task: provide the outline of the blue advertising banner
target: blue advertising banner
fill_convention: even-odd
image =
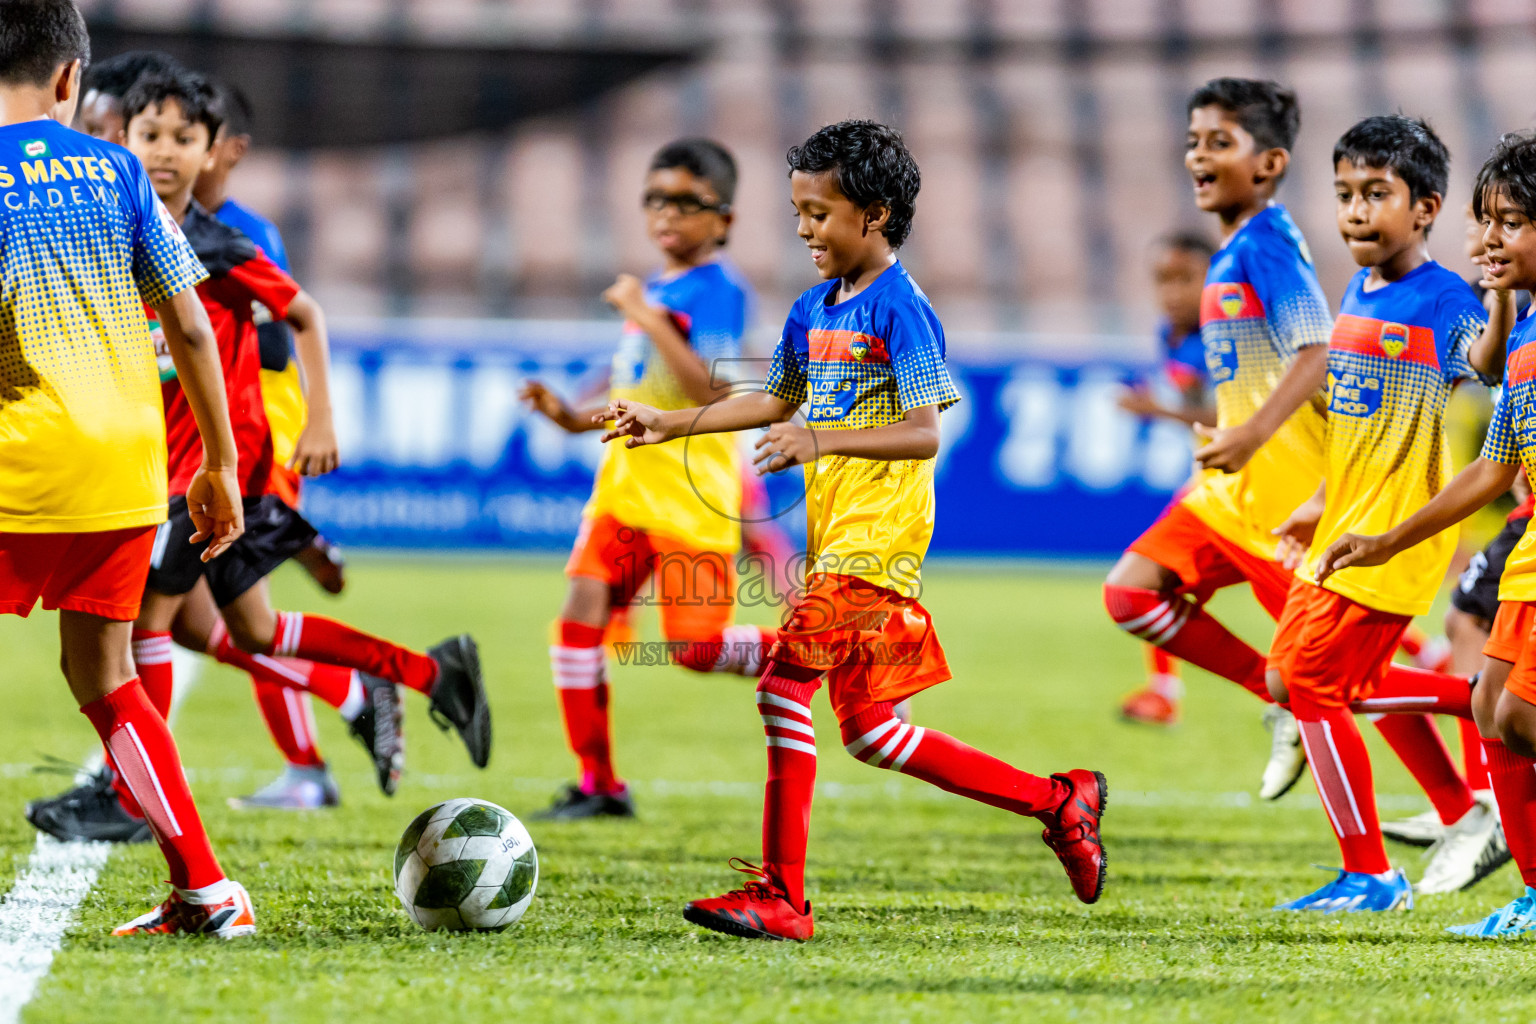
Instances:
[[[601,451],[597,433],[570,435],[521,406],[516,394],[525,380],[538,379],[569,399],[599,402],[614,346],[612,325],[526,322],[467,325],[425,323],[335,333],[333,383],[344,468],[304,487],[304,511],[327,534],[343,544],[421,548],[493,548],[558,551],[570,547]],[[1078,362],[1024,356],[978,359],[952,354],[949,365],[965,400],[944,414],[938,485],[938,520],[932,551],[937,554],[1102,557],[1116,554],[1155,518],[1190,472],[1190,434],[1179,424],[1148,423],[1118,410],[1115,402],[1128,382],[1146,379],[1154,368],[1147,361],[1094,359]],[[770,480],[771,501],[787,530],[804,537],[799,469]],[[750,380],[766,367],[747,359],[731,376]]]

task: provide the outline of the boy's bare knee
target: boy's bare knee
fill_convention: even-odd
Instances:
[[[1289,691],[1280,673],[1275,670],[1267,670],[1265,679],[1267,688],[1272,698],[1282,704],[1288,704],[1290,699]]]

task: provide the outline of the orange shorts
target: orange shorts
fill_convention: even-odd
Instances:
[[[1505,683],[1505,690],[1531,704],[1536,704],[1536,636],[1532,635],[1536,627],[1536,602],[1509,601],[1500,603],[1489,638],[1483,649],[1484,656],[1511,663],[1513,667]]]
[[[302,478],[296,471],[274,460],[268,484],[268,491],[277,495],[286,505],[297,511],[299,507]]]
[[[1181,504],[1172,507],[1130,545],[1129,550],[1148,558],[1176,574],[1181,582],[1176,592],[1190,595],[1202,605],[1219,589],[1245,582],[1251,585],[1254,595],[1272,618],[1278,619],[1285,606],[1294,574],[1276,561],[1257,556],[1220,535]]]
[[[149,526],[104,532],[82,533],[0,533],[0,613],[27,616],[40,599],[45,610],[60,609],[84,613],[126,622],[137,618],[147,579],[157,527]]]
[[[1268,669],[1278,672],[1293,696],[1299,691],[1308,695],[1316,705],[1341,708],[1371,695],[1383,679],[1412,616],[1389,613],[1370,608],[1307,581],[1296,580],[1280,616],[1268,658]]]
[[[793,665],[825,671],[829,698],[840,721],[855,715],[872,704],[898,701],[952,677],[928,611],[916,600],[858,578],[833,574],[812,574],[803,598],[792,608],[768,657]]]
[[[608,514],[584,520],[565,569],[566,576],[598,579],[610,588],[610,608],[622,608],[633,603],[658,606],[663,636],[672,641],[710,640],[733,622],[736,574],[732,555],[699,550],[666,537],[631,527]]]

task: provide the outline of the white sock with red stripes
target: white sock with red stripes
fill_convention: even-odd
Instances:
[[[840,723],[844,745],[849,754],[868,764],[901,772],[922,779],[946,791],[1019,814],[1043,818],[1050,816],[1060,807],[1069,790],[1063,781],[1029,774],[939,731],[903,723],[896,717],[889,702],[870,706]]]

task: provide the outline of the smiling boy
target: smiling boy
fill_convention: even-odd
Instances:
[[[806,940],[814,933],[811,906],[804,898],[804,871],[817,755],[809,701],[825,680],[847,752],[869,764],[902,772],[957,794],[1042,821],[1045,840],[1063,863],[1078,899],[1094,903],[1105,885],[1105,860],[1098,827],[1108,793],[1102,774],[1081,769],[1045,777],[1028,774],[936,730],[906,725],[894,713],[892,705],[951,676],[921,594],[919,572],[935,519],[933,479],[941,410],[960,400],[944,364],[944,330],[927,299],[895,257],[910,230],[921,176],[899,133],[871,121],[848,121],[823,128],[788,154],[792,200],[801,237],[823,282],[804,293],[790,311],[764,389],[693,409],[662,410],[619,398],[594,419],[614,419],[604,441],[624,438],[629,449],[713,433],[768,427],[756,446],[760,473],[805,466],[810,563],[804,596],[791,610],[756,689],[768,752],[761,867],[733,860],[754,879],[738,890],[688,904],[684,916],[702,927],[743,937]],[[809,427],[789,422],[808,401]]]
[[[1324,483],[1278,530],[1284,562],[1300,562],[1268,660],[1275,697],[1290,700],[1325,809],[1343,852],[1344,866],[1334,881],[1278,909],[1370,911],[1412,906],[1412,894],[1405,875],[1388,863],[1377,818],[1370,761],[1350,704],[1388,709],[1379,691],[1410,618],[1428,611],[1449,566],[1456,539],[1448,532],[1426,539],[1389,567],[1347,569],[1320,580],[1297,554],[1310,544],[1315,554],[1352,529],[1378,529],[1409,516],[1438,492],[1451,473],[1443,426],[1445,404],[1458,381],[1479,376],[1496,379],[1503,361],[1503,338],[1483,334],[1486,316],[1475,292],[1457,275],[1428,258],[1427,237],[1448,186],[1449,155],[1438,137],[1421,121],[1397,115],[1366,118],[1345,133],[1334,147],[1337,218],[1341,234],[1361,270],[1350,282],[1330,342],[1330,398]],[[1420,886],[1424,892],[1444,892],[1471,884],[1503,862],[1495,809],[1475,801],[1465,782],[1453,774],[1447,786],[1430,791],[1453,837],[1441,848],[1461,856],[1434,860]],[[1426,673],[1406,676],[1421,684],[1425,710],[1467,710],[1468,684],[1459,678]]]

